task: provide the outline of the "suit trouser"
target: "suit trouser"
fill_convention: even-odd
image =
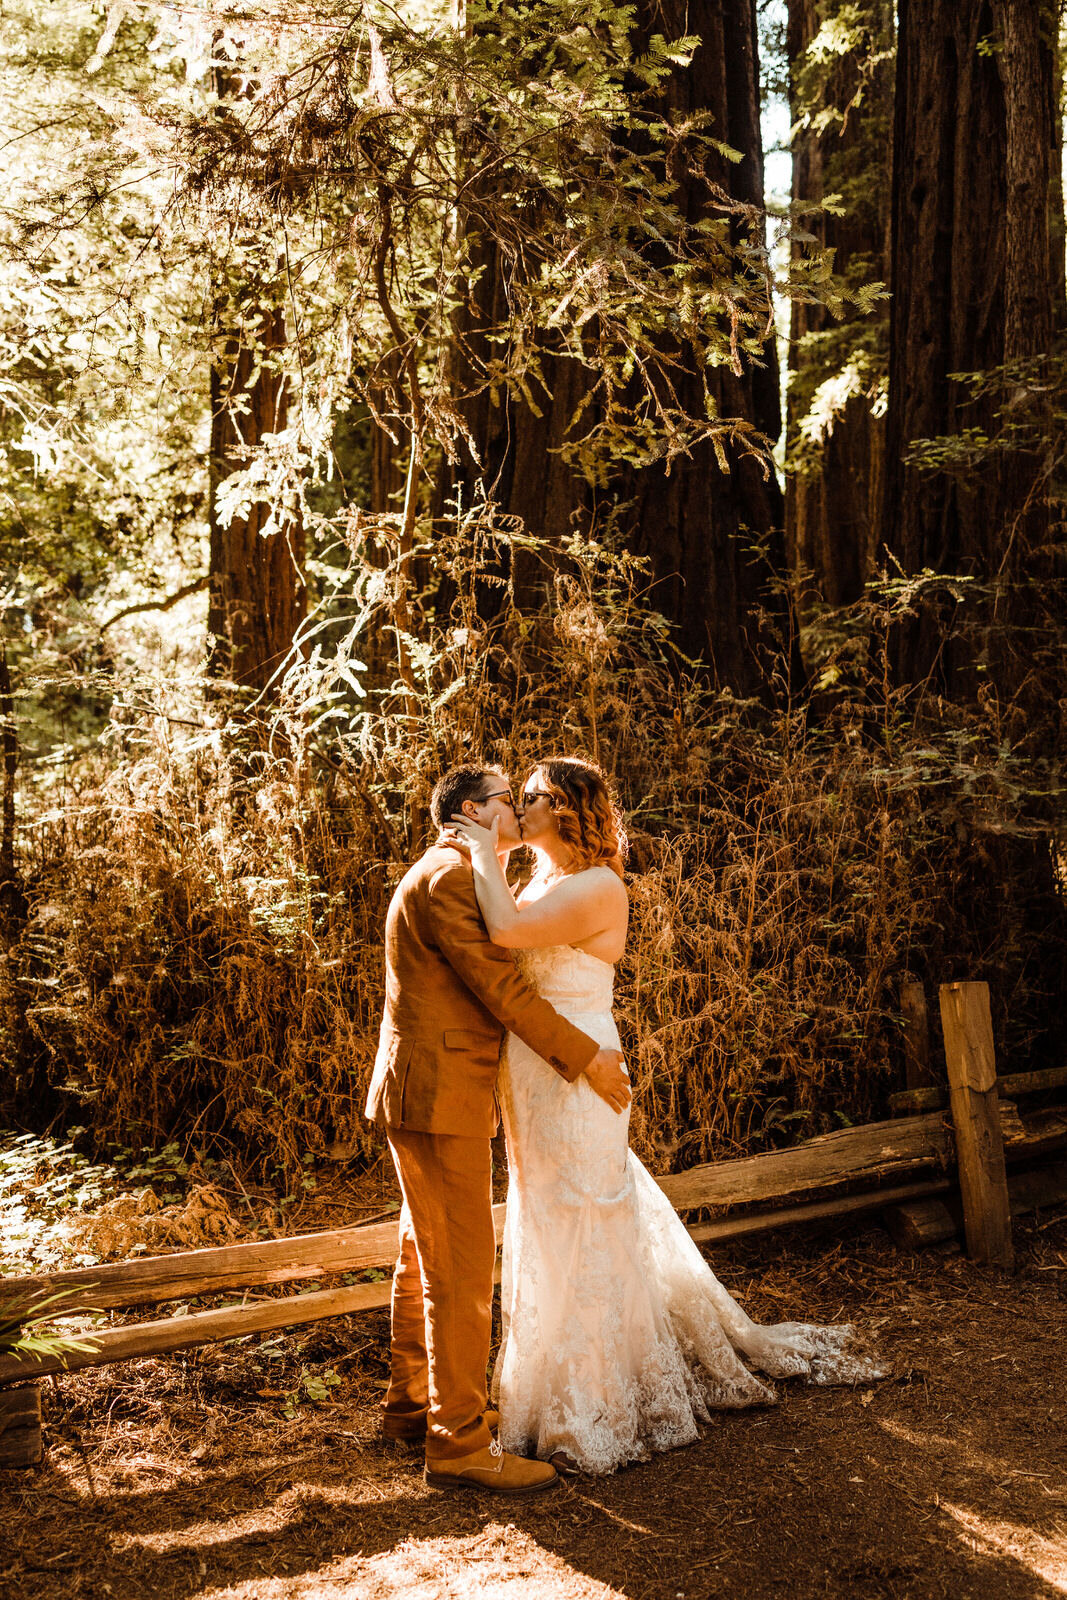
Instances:
[[[403,1197],[400,1225],[400,1251],[392,1291],[391,1379],[385,1402],[387,1412],[412,1414],[428,1409],[427,1457],[457,1457],[489,1446],[492,1437],[483,1416],[487,1405],[486,1370],[490,1349],[495,1237],[492,1216],[490,1140],[389,1128],[387,1134]]]

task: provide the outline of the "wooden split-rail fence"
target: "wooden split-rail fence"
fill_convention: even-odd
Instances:
[[[1023,1119],[1015,1101],[1021,1096],[1067,1087],[1067,1067],[997,1078],[986,983],[943,984],[940,994],[948,1090],[931,1083],[922,988],[907,985],[901,999],[907,1037],[909,1088],[891,1097],[894,1119],[825,1134],[789,1149],[702,1166],[657,1180],[679,1212],[740,1206],[758,1208],[690,1226],[691,1237],[703,1244],[787,1226],[881,1211],[897,1240],[914,1247],[956,1234],[960,1216],[968,1253],[977,1262],[1009,1272],[1013,1265],[1011,1214],[1067,1199],[1067,1106],[1045,1107]],[[56,1295],[56,1316],[137,1308],[224,1291],[246,1291],[241,1303],[79,1334],[87,1349],[39,1358],[22,1353],[0,1354],[0,1466],[31,1465],[41,1456],[39,1391],[31,1378],[155,1355],[386,1307],[392,1290],[388,1279],[248,1300],[248,1290],[392,1266],[397,1254],[396,1220],[287,1238],[181,1252],[89,1268],[0,1280],[0,1318],[15,1318]],[[493,1210],[499,1231],[503,1206]]]

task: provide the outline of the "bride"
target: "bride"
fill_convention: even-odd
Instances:
[[[552,1460],[561,1468],[599,1474],[693,1440],[712,1409],[774,1403],[775,1390],[740,1359],[773,1377],[801,1377],[813,1383],[857,1382],[883,1375],[883,1368],[857,1345],[851,1326],[757,1325],[713,1275],[672,1206],[627,1144],[628,1110],[617,1114],[580,1079],[569,1084],[513,1035],[507,1036],[498,1087],[507,1143],[509,1177],[502,1268],[503,1338],[491,1386],[502,1447]],[[560,1012],[605,1046],[620,1044],[612,1010],[613,974],[627,937],[628,901],[623,876],[624,833],[601,770],[575,757],[544,760],[527,779],[519,811],[522,833],[536,860],[533,878],[515,901],[496,850],[496,832],[457,817],[452,836],[470,845],[477,895],[492,941],[520,952],[520,966],[534,987]]]

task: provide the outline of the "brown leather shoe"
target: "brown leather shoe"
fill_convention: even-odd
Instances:
[[[435,1460],[432,1466],[427,1462],[424,1481],[429,1485],[450,1490],[471,1488],[516,1497],[541,1493],[555,1488],[560,1481],[555,1469],[548,1463],[537,1460],[529,1460],[504,1451],[495,1441],[488,1448],[454,1459]]]
[[[425,1441],[427,1434],[427,1413],[419,1411],[410,1413],[396,1412],[383,1412],[381,1433],[383,1440],[390,1442],[420,1444]],[[487,1409],[484,1413],[485,1420],[491,1432],[495,1435],[499,1426],[499,1412],[494,1409]]]

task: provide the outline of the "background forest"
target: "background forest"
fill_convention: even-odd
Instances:
[[[446,764],[486,757],[520,778],[539,753],[581,752],[605,765],[627,814],[634,923],[618,994],[635,1084],[634,1145],[659,1171],[872,1118],[902,1080],[901,980],[988,979],[1000,1057],[1015,1070],[1061,1061],[1064,957],[1064,242],[1061,11],[1051,0],[412,1],[270,0],[255,7],[15,0],[5,9],[0,284],[3,803],[0,836],[0,1099],[22,1128],[78,1126],[89,1144],[217,1149],[289,1184],[329,1152],[368,1160],[378,1148],[360,1113],[380,1018],[383,910],[403,868],[428,838],[428,791]]]

